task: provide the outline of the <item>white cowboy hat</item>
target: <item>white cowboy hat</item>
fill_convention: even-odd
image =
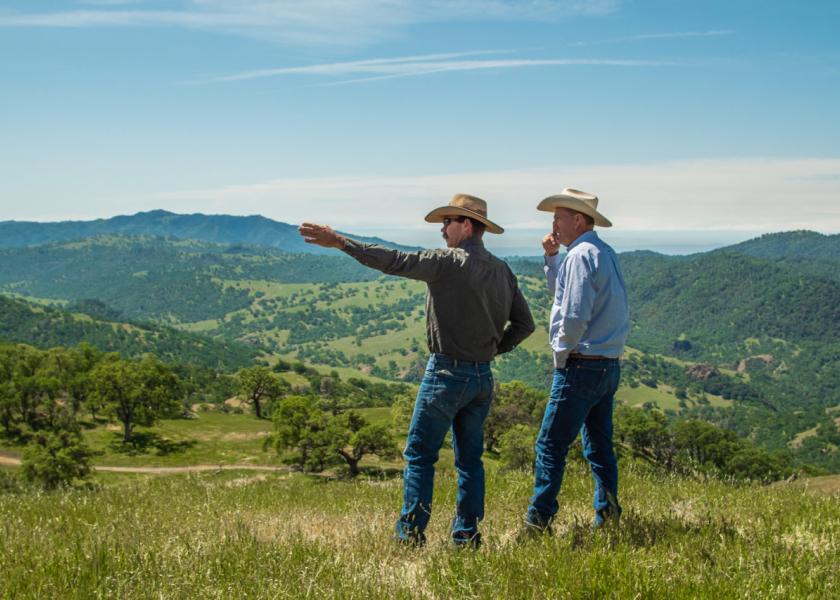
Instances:
[[[562,193],[548,197],[542,200],[537,207],[538,210],[549,212],[554,212],[555,208],[567,208],[584,214],[593,218],[596,225],[603,227],[611,227],[612,223],[604,216],[596,210],[598,205],[598,197],[592,194],[571,188],[565,188]]]
[[[433,223],[443,222],[443,218],[451,216],[465,216],[476,220],[484,224],[487,232],[497,234],[503,233],[504,229],[498,225],[487,219],[487,205],[485,201],[477,197],[465,194],[456,194],[447,206],[434,209],[426,215],[425,221]]]

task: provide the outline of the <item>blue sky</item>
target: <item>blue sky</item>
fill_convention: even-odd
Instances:
[[[539,199],[570,186],[597,193],[617,240],[735,240],[761,232],[805,228],[832,233],[840,231],[840,2],[548,0],[402,0],[220,1],[68,0],[0,3],[0,220],[88,219],[162,208],[178,212],[257,214],[292,223],[311,220],[412,243],[438,245],[437,229],[421,217],[459,191],[486,197],[492,218],[510,230],[495,245],[527,248],[547,224],[547,216],[533,210]]]

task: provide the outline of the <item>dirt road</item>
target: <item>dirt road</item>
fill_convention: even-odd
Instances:
[[[177,467],[129,467],[107,466],[94,466],[93,470],[104,472],[137,473],[165,474],[217,471],[236,470],[263,471],[286,472],[290,470],[286,467],[280,467],[260,465],[208,465],[200,465]],[[8,456],[0,455],[0,465],[15,466],[19,466],[21,462],[19,458]]]

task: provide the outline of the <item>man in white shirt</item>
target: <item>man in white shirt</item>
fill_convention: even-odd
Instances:
[[[525,521],[525,532],[546,532],[559,507],[557,498],[562,482],[568,450],[580,430],[585,457],[589,461],[595,485],[594,502],[595,516],[593,526],[598,527],[619,517],[617,462],[613,447],[613,404],[620,377],[619,361],[629,329],[629,312],[624,282],[615,252],[594,232],[594,226],[611,227],[610,221],[597,211],[598,197],[567,187],[562,193],[545,199],[538,206],[538,210],[554,213],[552,233],[544,236],[545,267],[548,289],[555,296],[550,316],[549,341],[553,352],[555,369],[552,387],[536,445],[535,484]],[[558,248],[566,245],[567,255],[561,259]]]

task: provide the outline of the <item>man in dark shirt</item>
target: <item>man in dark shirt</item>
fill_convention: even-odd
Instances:
[[[305,223],[298,229],[308,243],[340,249],[363,264],[388,274],[421,280],[427,283],[427,340],[431,355],[418,393],[405,447],[404,503],[396,528],[396,538],[403,543],[420,544],[425,542],[424,532],[431,513],[435,464],[447,430],[452,429],[458,484],[455,516],[452,523],[452,539],[454,544],[477,547],[480,543],[478,524],[484,514],[483,425],[493,397],[493,379],[489,363],[498,354],[510,351],[535,330],[533,320],[515,277],[506,264],[485,250],[482,238],[485,231],[500,234],[504,230],[487,218],[486,202],[473,196],[457,194],[448,205],[431,211],[425,218],[426,222],[440,223],[448,249],[405,252],[356,241],[334,232],[330,227]]]

